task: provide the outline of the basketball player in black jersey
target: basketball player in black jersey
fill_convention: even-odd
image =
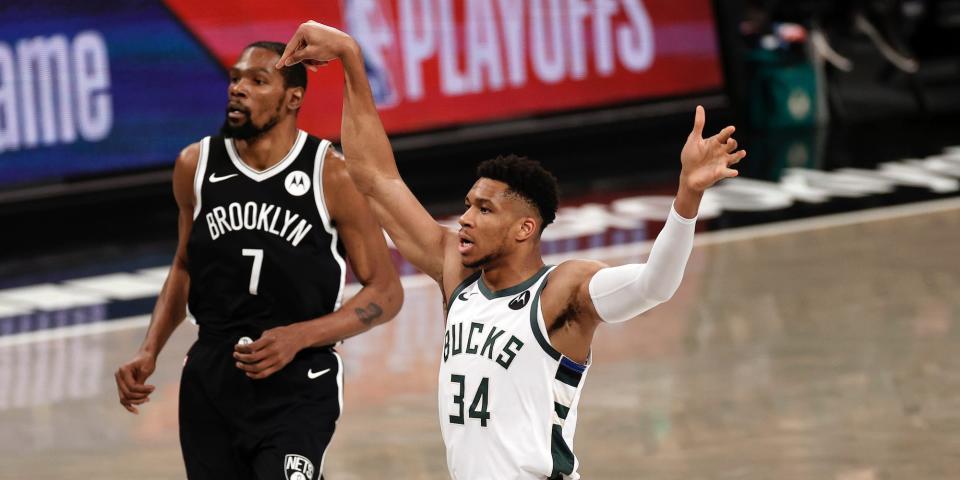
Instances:
[[[298,129],[295,122],[307,88],[305,67],[274,68],[285,45],[273,42],[258,42],[248,46],[230,72],[227,117],[220,136],[206,138],[183,149],[175,164],[173,183],[179,214],[179,241],[172,267],[157,302],[149,329],[137,355],[115,373],[121,404],[135,414],[155,388],[145,384],[166,341],[185,316],[187,303],[199,326],[199,333],[185,360],[180,387],[180,441],[189,479],[319,479],[322,475],[324,456],[342,408],[342,362],[331,345],[393,318],[402,303],[402,290],[381,230],[349,176],[342,157],[328,143]],[[346,261],[363,287],[356,296],[343,302]]]

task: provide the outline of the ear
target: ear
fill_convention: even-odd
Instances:
[[[526,241],[538,234],[539,228],[535,219],[531,217],[523,217],[518,221],[520,221],[515,237],[516,241],[521,242]]]
[[[300,109],[302,105],[304,96],[304,89],[301,87],[296,87],[287,89],[286,94],[286,102],[287,106],[290,110],[295,111]]]

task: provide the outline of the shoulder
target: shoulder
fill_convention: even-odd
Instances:
[[[331,145],[325,151],[323,165],[323,180],[325,188],[330,188],[338,190],[344,187],[352,187],[353,184],[347,168],[345,158],[336,148]]]
[[[546,310],[557,313],[566,309],[571,302],[578,303],[582,301],[584,294],[588,292],[589,281],[596,272],[608,266],[602,262],[592,260],[576,259],[563,262],[551,271],[548,275],[547,284],[544,288],[543,300]]]
[[[201,149],[201,142],[195,142],[182,149],[175,162],[173,178],[174,193],[177,200],[181,207],[188,207],[193,205],[195,199],[193,189],[194,179],[198,166]]]
[[[176,166],[182,168],[188,168],[192,170],[196,170],[200,155],[202,144],[200,140],[184,147],[180,152],[176,161]]]
[[[330,162],[334,162],[343,163],[345,168],[345,157],[335,146],[331,144],[327,149],[325,155],[325,161]]]
[[[174,183],[184,183],[191,185],[197,170],[202,146],[202,142],[195,142],[183,148],[180,152],[176,160],[174,168]]]
[[[370,229],[374,227],[376,223],[363,196],[358,191],[350,175],[343,155],[331,146],[325,154],[322,169],[322,178],[323,200],[333,221],[341,225],[346,223],[357,224],[369,224]]]
[[[598,271],[609,266],[600,261],[581,259],[566,260],[549,273],[548,282],[556,284],[580,284],[590,279]]]

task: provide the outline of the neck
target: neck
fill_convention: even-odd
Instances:
[[[483,281],[491,290],[496,291],[508,288],[521,283],[531,277],[545,265],[539,253],[530,253],[522,256],[518,258],[506,259],[502,261],[490,264],[483,267],[482,272]]]
[[[262,135],[252,139],[240,140],[235,140],[235,146],[242,161],[252,168],[259,171],[265,170],[280,162],[287,154],[293,146],[298,134],[298,130],[294,122],[283,121]]]

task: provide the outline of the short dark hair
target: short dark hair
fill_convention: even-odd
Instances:
[[[477,169],[478,177],[488,178],[506,183],[511,191],[529,203],[538,210],[542,220],[541,231],[555,220],[559,200],[557,179],[539,163],[524,156],[511,155],[501,156],[482,162]]]
[[[291,66],[282,68],[280,71],[284,79],[284,88],[302,87],[306,91],[307,85],[307,75],[305,66],[301,63]],[[248,45],[243,49],[245,51],[251,48],[261,48],[275,52],[279,56],[281,57],[286,47],[283,43],[271,41],[257,41]]]

